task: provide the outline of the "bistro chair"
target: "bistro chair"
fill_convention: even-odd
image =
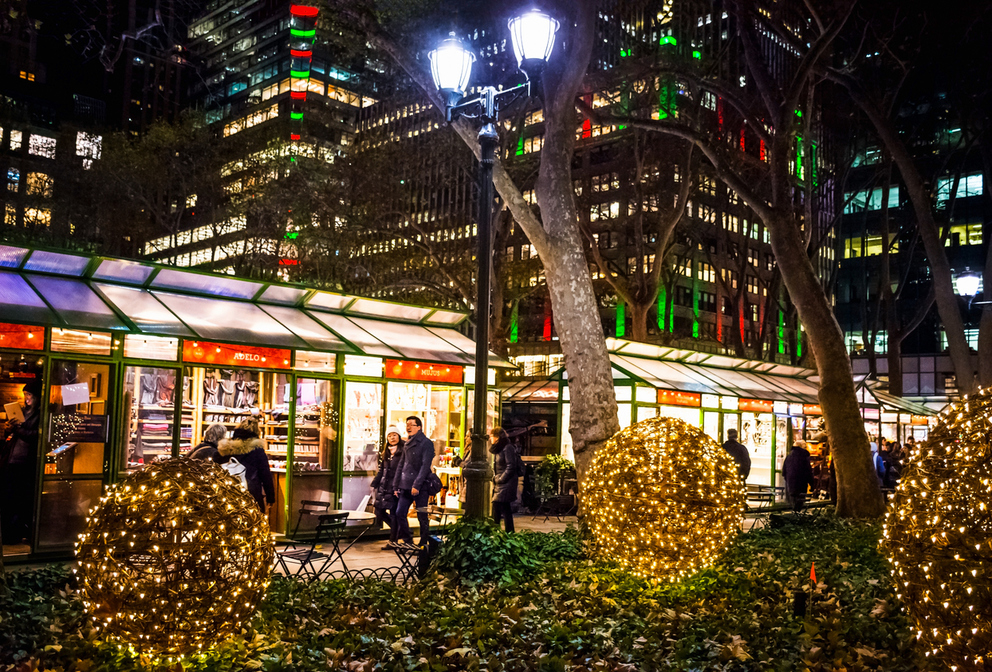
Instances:
[[[308,582],[317,580],[324,571],[336,561],[340,560],[346,575],[349,571],[343,557],[343,552],[340,547],[340,543],[348,515],[347,513],[319,515],[315,536],[309,543],[286,541],[280,543],[288,548],[276,552],[276,564],[288,576],[304,577]],[[291,570],[290,563],[298,565],[295,572]]]
[[[326,502],[315,500],[302,500],[297,522],[294,528],[291,536],[295,537],[299,528],[301,522],[304,516],[318,517],[326,514],[330,506],[330,502]]]

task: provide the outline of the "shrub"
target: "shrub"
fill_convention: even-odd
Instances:
[[[534,472],[535,478],[535,491],[539,496],[548,497],[558,494],[560,479],[566,474],[575,470],[574,463],[557,454],[549,454],[535,468]]]
[[[572,527],[561,533],[537,533],[526,531],[509,535],[488,519],[476,520],[462,520],[451,527],[434,565],[434,570],[469,584],[484,583],[505,584],[521,580],[532,575],[546,562],[576,560],[583,556],[583,541],[578,531]]]

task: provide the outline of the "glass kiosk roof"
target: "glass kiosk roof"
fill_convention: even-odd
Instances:
[[[0,322],[41,324],[59,328],[80,328],[250,344],[273,347],[338,352],[462,364],[474,363],[474,343],[453,328],[466,320],[465,313],[316,290],[302,285],[257,281],[130,260],[0,245]],[[513,367],[509,363],[490,353],[490,366]]]

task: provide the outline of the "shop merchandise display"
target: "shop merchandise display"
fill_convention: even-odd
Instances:
[[[175,370],[150,367],[132,366],[125,370],[125,400],[130,403],[130,407],[126,461],[129,469],[137,468],[143,464],[171,457],[174,427],[173,420],[175,413],[175,388],[176,374]],[[185,451],[191,447],[187,442]]]
[[[745,487],[732,458],[714,441],[699,429],[675,418],[652,418],[630,426],[614,435],[596,455],[589,469],[584,490],[584,501],[598,555],[613,560],[637,575],[668,581],[676,581],[711,564],[739,532],[745,505]]]
[[[348,381],[346,387],[345,430],[345,449],[343,459],[343,471],[365,471],[376,472],[378,465],[378,448],[381,441],[382,401],[382,385],[377,383],[363,383]]]
[[[267,589],[274,553],[269,527],[249,493],[212,462],[181,458],[147,465],[110,488],[89,516],[87,526],[76,545],[80,595],[96,629],[145,654],[174,658],[213,646],[240,631]]]
[[[992,389],[982,389],[944,408],[927,441],[909,453],[885,517],[882,546],[888,556],[899,600],[914,622],[915,633],[930,658],[940,660],[951,670],[987,670],[992,659],[992,560],[989,531],[992,527],[992,506],[989,495],[992,478]]]

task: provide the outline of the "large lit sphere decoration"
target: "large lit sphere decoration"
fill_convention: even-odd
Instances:
[[[746,491],[734,460],[722,447],[699,429],[681,420],[669,418],[651,418],[619,431],[595,456],[585,479],[583,499],[598,553],[605,559],[614,560],[638,576],[675,581],[711,564],[738,533],[744,514]]]
[[[951,405],[942,412],[927,441],[905,458],[902,474],[886,513],[882,544],[887,555],[898,595],[915,624],[914,630],[927,655],[941,660],[952,670],[992,670],[992,458],[992,390],[985,389]]]
[[[87,526],[76,545],[80,590],[84,605],[98,628],[140,652],[166,657],[176,657],[196,652],[232,636],[253,613],[267,586],[275,553],[267,522],[249,493],[237,481],[213,463],[184,457],[147,465],[112,487],[89,513]]]

